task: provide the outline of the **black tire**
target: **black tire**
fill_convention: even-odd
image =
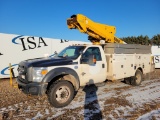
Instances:
[[[51,105],[56,108],[64,107],[68,105],[73,99],[74,97],[74,93],[75,91],[72,84],[69,82],[64,80],[60,80],[56,82],[51,85],[47,94],[48,95],[48,99]]]
[[[139,86],[141,84],[143,77],[142,72],[139,70],[137,70],[134,77],[133,77],[131,81],[131,85],[135,86]]]

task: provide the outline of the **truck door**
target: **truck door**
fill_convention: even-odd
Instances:
[[[82,54],[81,59],[81,63],[80,61],[81,67],[81,82],[80,80],[81,85],[83,85],[97,83],[104,81],[105,81],[106,77],[106,66],[105,62],[107,61],[103,60],[104,56],[103,58],[100,51],[100,48],[98,47],[90,47]],[[96,58],[96,63],[94,64],[89,64],[89,55],[94,55],[95,60]]]

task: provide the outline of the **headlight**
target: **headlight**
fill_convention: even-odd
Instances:
[[[48,73],[48,69],[45,67],[38,68],[40,67],[38,67],[36,68],[37,67],[33,68],[33,82],[41,82],[43,77]]]

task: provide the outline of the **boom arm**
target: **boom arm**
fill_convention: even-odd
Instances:
[[[85,16],[81,14],[76,14],[78,15],[72,15],[71,18],[67,19],[67,24],[69,29],[78,29],[81,33],[85,33],[88,34],[88,38],[91,42],[95,44],[99,44],[100,40],[105,40],[106,43],[120,43],[125,44],[125,42],[115,36],[114,35],[116,31],[116,28],[113,26],[111,26],[94,22]]]

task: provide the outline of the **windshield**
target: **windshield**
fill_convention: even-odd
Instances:
[[[85,46],[70,46],[66,48],[60,52],[57,56],[60,57],[68,58],[73,59],[77,59],[82,52],[84,50]]]

